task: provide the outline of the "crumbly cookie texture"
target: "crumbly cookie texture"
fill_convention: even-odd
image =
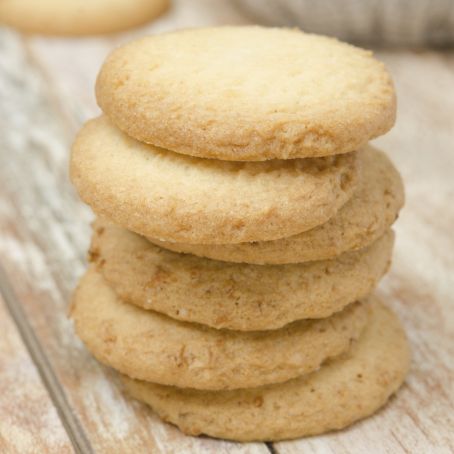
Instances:
[[[246,331],[277,329],[298,319],[327,317],[369,294],[389,267],[393,246],[393,232],[389,231],[369,247],[362,250],[350,252],[331,260],[277,266],[234,264],[174,253],[155,246],[142,237],[109,223],[98,220],[94,225],[94,232],[89,255],[109,284],[124,301],[149,310],[154,310],[183,321],[201,323],[212,327]]]
[[[369,145],[362,153],[362,168],[357,189],[350,200],[327,222],[315,228],[290,237],[272,241],[231,244],[213,244],[209,245],[166,242],[150,238],[157,245],[176,252],[189,253],[208,258],[230,262],[258,264],[282,264],[331,259],[347,251],[364,248],[379,238],[392,225],[404,203],[404,187],[399,173],[386,155]]]
[[[298,158],[331,155],[353,151],[364,145],[371,139],[388,131],[394,125],[396,105],[394,89],[390,76],[382,63],[373,58],[372,53],[324,36],[307,34],[295,29],[244,26],[184,30],[140,39],[115,50],[104,63],[96,84],[97,99],[101,108],[119,128],[138,140],[192,156],[238,161]]]
[[[358,182],[361,154],[357,152],[324,158],[268,161],[264,162],[231,162],[190,157],[144,144],[130,138],[112,125],[105,116],[87,123],[79,133],[72,148],[71,177],[82,199],[92,207],[95,212],[128,229],[143,235],[163,240],[191,243],[233,243],[262,240],[270,240],[292,235],[324,223],[333,216],[351,197]]]
[[[110,33],[142,25],[158,16],[167,9],[170,0],[92,0],[88,1],[74,0],[1,0],[0,5],[0,23],[14,27],[23,32],[50,35],[84,35]]]
[[[409,368],[410,354],[405,334],[396,316],[380,303],[374,302],[372,317],[362,336],[344,356],[326,363],[318,371],[284,383],[249,389],[216,392],[182,389],[123,378],[126,388],[132,396],[150,405],[162,419],[176,425],[185,433],[191,435],[206,434],[215,437],[240,441],[274,441],[312,435],[343,428],[373,413],[382,406],[401,385]]]
[[[265,384],[285,381],[316,369],[327,359],[338,355],[347,350],[353,340],[358,338],[368,320],[369,311],[366,303],[356,302],[328,319],[296,322],[276,331],[244,333],[226,330],[218,330],[199,325],[180,322],[152,311],[146,311],[121,301],[110,288],[99,273],[90,268],[76,291],[71,311],[77,333],[92,353],[98,360],[131,377],[163,384],[202,389],[231,389],[258,386]]]

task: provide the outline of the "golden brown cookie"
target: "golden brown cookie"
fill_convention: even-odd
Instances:
[[[264,162],[231,162],[189,157],[140,143],[122,133],[110,123],[104,116],[87,123],[79,133],[72,150],[71,177],[82,199],[92,207],[95,212],[132,231],[161,240],[195,243],[234,243],[248,241],[277,239],[307,230],[328,221],[352,195],[357,183],[360,163],[358,152],[324,158],[268,161]]]
[[[312,435],[343,428],[370,415],[380,408],[401,385],[409,368],[410,354],[405,334],[396,316],[380,303],[374,302],[372,318],[364,333],[346,355],[325,364],[316,372],[284,383],[249,389],[216,392],[185,389],[137,381],[123,377],[126,388],[132,396],[150,405],[163,420],[175,424],[187,435],[206,434],[215,437],[240,441],[274,441]]]
[[[98,34],[114,32],[142,25],[160,15],[169,6],[169,0],[41,0],[0,0],[0,24],[8,25],[18,29],[23,32],[50,35],[81,35]]]
[[[99,106],[121,130],[141,141],[189,155],[233,161],[299,158],[331,155],[353,151],[390,129],[395,121],[395,94],[391,79],[383,64],[372,57],[372,53],[327,37],[307,34],[295,29],[244,26],[185,30],[142,38],[117,49],[106,60],[98,77],[96,90]]]
[[[96,221],[90,255],[109,284],[123,300],[143,308],[155,310],[176,319],[208,325],[212,327],[247,331],[275,329],[299,319],[326,317],[340,310],[350,303],[367,295],[372,291],[388,268],[391,259],[393,243],[393,234],[391,230],[366,249],[347,253],[333,260],[277,266],[272,265],[267,266],[229,263],[174,253],[157,247],[142,237],[109,223]]]
[[[155,244],[173,251],[194,254],[198,256],[231,262],[258,264],[274,264],[297,263],[315,260],[324,260],[333,258],[347,251],[364,248],[382,236],[395,220],[404,202],[404,189],[400,175],[386,155],[369,145],[362,155],[362,169],[357,189],[349,201],[329,221],[315,228],[293,236],[272,241],[231,244],[212,244],[208,245],[167,242],[151,239]]]
[[[164,384],[201,389],[232,389],[285,381],[318,368],[322,362],[347,350],[352,340],[358,338],[368,319],[368,306],[364,303],[355,303],[328,319],[296,322],[276,331],[246,333],[209,328],[202,325],[180,322],[152,311],[146,311],[121,301],[110,288],[99,273],[91,268],[82,279],[76,291],[71,311],[77,333],[94,356],[100,361],[131,377]]]

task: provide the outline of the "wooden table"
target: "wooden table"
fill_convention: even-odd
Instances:
[[[193,1],[181,0],[166,16],[144,29],[112,37],[71,39],[26,38],[3,28],[0,33],[0,309],[0,453],[185,453],[392,453],[446,453],[454,451],[453,425],[454,281],[454,52],[385,50],[377,54],[388,64],[395,78],[399,97],[399,115],[395,130],[376,142],[392,155],[406,182],[407,203],[396,226],[397,240],[393,269],[380,285],[379,292],[401,316],[412,344],[413,364],[406,385],[384,410],[348,430],[298,441],[270,444],[238,444],[203,438],[186,437],[173,427],[163,423],[147,408],[123,395],[113,372],[94,361],[75,336],[66,312],[74,285],[86,266],[85,255],[89,241],[92,213],[77,198],[68,180],[68,152],[75,133],[84,120],[97,114],[93,91],[95,76],[104,57],[114,46],[146,33],[199,25],[249,22],[227,2]]]

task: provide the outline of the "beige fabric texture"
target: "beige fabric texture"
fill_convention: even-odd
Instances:
[[[169,6],[169,0],[92,0],[88,1],[74,0],[0,0],[0,24],[8,25],[18,29],[23,32],[50,35],[80,35],[110,33],[142,25],[160,15]]]
[[[133,380],[123,377],[126,388],[132,396],[150,405],[162,419],[177,425],[187,435],[206,434],[215,437],[240,441],[275,441],[317,434],[343,428],[362,418],[369,416],[386,403],[388,399],[401,385],[409,368],[410,354],[405,334],[397,318],[390,310],[375,302],[370,323],[361,337],[346,355],[323,365],[320,370],[285,383],[250,389],[216,392],[181,389]]]
[[[359,337],[368,319],[368,306],[364,303],[354,303],[344,310],[328,319],[296,322],[276,331],[243,333],[225,330],[217,330],[199,325],[180,322],[152,311],[145,311],[118,299],[99,273],[90,268],[76,291],[71,311],[77,333],[92,354],[100,361],[131,377],[163,384],[202,389],[231,389],[258,386],[269,383],[282,382],[318,368],[322,362],[347,350],[352,340]]]
[[[157,245],[176,252],[190,253],[203,257],[230,262],[258,264],[282,264],[331,259],[347,251],[364,248],[382,236],[395,220],[404,202],[404,192],[403,183],[398,171],[384,153],[368,145],[362,156],[362,169],[357,189],[351,199],[327,222],[315,228],[290,237],[272,241],[217,245],[189,244],[165,242],[149,238]]]
[[[81,197],[95,212],[128,229],[157,239],[193,243],[233,243],[261,240],[270,240],[292,235],[324,223],[351,197],[359,179],[360,154],[352,153],[324,158],[241,163],[195,158],[148,146],[128,137],[110,123],[105,116],[87,123],[78,134],[72,150],[71,165],[71,178]]]
[[[143,38],[116,49],[106,60],[98,77],[96,88],[98,104],[118,127],[136,139],[178,152],[195,156],[237,161],[298,158],[330,155],[354,151],[372,139],[388,131],[394,125],[396,104],[392,81],[383,64],[372,57],[372,53],[327,37],[307,34],[295,29],[244,26],[185,30]]]
[[[94,232],[90,253],[91,261],[95,262],[105,278],[122,300],[140,307],[157,311],[176,319],[208,325],[212,327],[246,331],[276,329],[298,319],[326,317],[342,309],[348,304],[369,294],[387,270],[391,260],[394,236],[391,230],[366,249],[345,254],[333,260],[290,265],[272,266],[233,264],[174,253],[155,246],[142,237],[109,223],[97,221],[94,226]]]

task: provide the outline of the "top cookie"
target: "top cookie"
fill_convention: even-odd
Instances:
[[[169,0],[93,0],[89,1],[73,0],[1,0],[0,5],[0,23],[12,26],[24,32],[51,35],[80,35],[110,33],[141,25],[154,18],[164,11],[169,4]]]
[[[96,84],[97,101],[102,109],[120,129],[138,140],[185,154],[202,157],[240,161],[325,156],[353,151],[391,128],[395,120],[395,95],[391,79],[383,64],[372,57],[372,53],[327,37],[307,34],[297,30],[249,26],[194,29],[143,38],[115,50],[103,65]]]

